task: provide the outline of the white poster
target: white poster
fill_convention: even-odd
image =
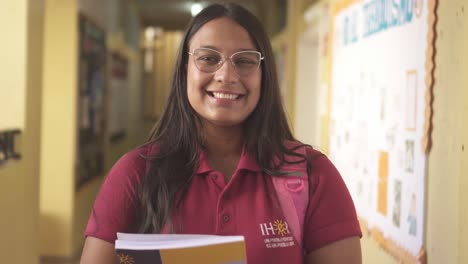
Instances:
[[[426,104],[425,99],[427,91],[425,80],[428,73],[426,68],[428,41],[428,0],[368,0],[366,1],[354,1],[335,13],[333,19],[333,44],[331,87],[330,156],[342,174],[353,197],[359,216],[366,221],[370,229],[375,228],[382,232],[383,236],[414,256],[418,255],[423,247],[425,191],[425,176],[427,156],[423,139],[428,134],[424,129]]]
[[[22,8],[22,4],[6,1],[0,1],[0,31],[2,35],[0,45],[0,131],[23,130],[25,125],[26,94],[27,64],[26,51],[27,53],[27,27],[26,8]]]
[[[0,110],[1,114],[0,123],[0,131],[15,130],[21,130],[24,128],[25,116],[25,75],[18,75],[14,72],[13,75],[9,75],[6,73],[0,80],[2,82],[2,86],[0,88]]]

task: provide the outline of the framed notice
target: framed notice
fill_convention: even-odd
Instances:
[[[413,263],[424,262],[425,256],[424,244],[425,202],[427,156],[430,149],[431,108],[433,57],[435,9],[435,0],[356,0],[337,3],[332,11],[332,48],[330,108],[330,132],[329,155],[341,172],[351,193],[359,215],[365,227],[377,240],[379,244],[400,260]]]
[[[125,138],[128,124],[128,98],[129,94],[128,79],[128,60],[123,56],[115,52],[110,55],[110,59],[109,88],[109,124],[110,142],[115,143]]]

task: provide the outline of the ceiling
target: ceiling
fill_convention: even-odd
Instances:
[[[221,3],[227,1],[211,0],[201,1],[179,0],[137,0],[143,21],[144,26],[156,26],[171,30],[183,30],[189,22],[191,18],[191,6],[193,2],[198,2],[206,6],[211,3]],[[241,5],[245,7],[255,14],[260,17],[260,12],[262,5],[265,1],[261,0],[254,1],[250,0],[232,0],[230,1]]]

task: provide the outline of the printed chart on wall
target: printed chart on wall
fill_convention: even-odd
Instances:
[[[1,68],[2,72],[0,78],[1,85],[0,90],[0,110],[1,114],[0,121],[0,131],[23,130],[25,126],[26,94],[26,78],[27,71],[25,63],[27,60],[26,48],[24,43],[27,43],[25,32],[19,32],[11,27],[5,25],[4,29],[9,29],[2,32],[2,41],[0,44],[0,60],[2,64]]]
[[[337,4],[334,9],[332,22],[333,44],[330,107],[330,138],[329,155],[342,174],[355,202],[359,216],[367,225],[368,230],[379,233],[378,242],[393,255],[403,260],[409,257],[413,261],[424,261],[424,251],[423,247],[425,204],[425,175],[430,144],[430,131],[432,75],[433,33],[435,3],[429,0],[369,0],[367,1],[348,1]]]

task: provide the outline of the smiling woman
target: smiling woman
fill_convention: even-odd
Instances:
[[[296,140],[291,133],[282,104],[272,50],[267,34],[256,17],[237,4],[214,4],[205,8],[193,19],[186,32],[178,54],[171,90],[166,108],[146,144],[128,153],[117,162],[107,177],[96,200],[86,232],[87,236],[81,263],[113,263],[117,261],[113,247],[117,232],[206,234],[228,235],[241,235],[245,237],[248,263],[361,263],[360,238],[361,233],[353,203],[341,176],[330,161],[321,153]],[[275,177],[287,177],[300,183],[301,189],[289,188],[290,192],[300,192],[300,201],[293,200],[291,207],[304,208],[301,212],[280,206],[283,193],[276,192]],[[299,173],[291,169],[300,165],[304,168]]]

